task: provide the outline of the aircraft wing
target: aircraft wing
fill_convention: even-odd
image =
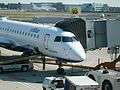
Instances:
[[[23,45],[25,46],[21,45],[15,41],[11,39],[7,38],[3,36],[0,36],[0,47],[6,48],[9,49],[16,51],[24,52],[22,51],[27,50],[31,50],[33,49],[29,48],[25,45]]]
[[[0,37],[0,44],[7,44],[11,45],[15,43],[14,42],[5,37],[1,36]]]

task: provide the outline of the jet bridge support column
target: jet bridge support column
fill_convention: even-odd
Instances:
[[[112,60],[116,59],[119,53],[120,53],[119,49],[120,51],[120,46],[116,46],[112,47],[108,48],[108,49],[107,53],[110,54],[111,60]]]
[[[41,58],[43,62],[43,70],[45,70],[45,66],[46,62],[44,54],[43,56],[42,54]]]

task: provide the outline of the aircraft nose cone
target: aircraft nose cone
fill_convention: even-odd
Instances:
[[[81,60],[85,60],[86,59],[85,52],[86,51],[82,51],[79,55],[79,59]]]
[[[74,48],[74,57],[76,60],[77,61],[82,61],[86,59],[85,51],[84,50],[81,44],[78,43]]]

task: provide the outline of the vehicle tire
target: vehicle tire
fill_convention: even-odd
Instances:
[[[1,74],[3,72],[3,68],[1,66],[0,71]]]
[[[113,87],[110,81],[108,80],[104,80],[104,82],[102,84],[102,90],[113,90]]]
[[[58,67],[57,72],[57,74],[60,74],[60,69]]]
[[[22,66],[21,71],[23,72],[27,72],[28,70],[28,66]]]
[[[65,73],[63,68],[61,68],[61,72],[60,70],[61,74],[64,74]]]
[[[46,90],[45,86],[44,88],[43,86],[43,90]]]
[[[95,81],[96,81],[93,75],[91,74],[89,74],[88,77]]]
[[[58,68],[57,70],[57,74],[64,74],[64,69],[62,68]]]

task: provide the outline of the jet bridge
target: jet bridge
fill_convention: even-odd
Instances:
[[[69,31],[73,33],[77,36],[84,48],[85,49],[94,49],[104,47],[108,46],[107,45],[107,35],[106,26],[106,22],[105,20],[99,21],[101,20],[94,20],[83,18],[68,18],[64,19],[64,20],[57,23],[56,23],[55,27],[58,27],[66,31]]]
[[[120,39],[119,41],[120,35],[119,36],[120,32],[120,29],[119,31],[120,25],[120,20],[115,19],[109,20],[111,19],[106,20],[108,19],[96,19],[92,18],[94,19],[88,18],[65,18],[65,19],[55,24],[55,28],[56,27],[60,28],[66,31],[69,31],[73,33],[77,36],[84,48],[85,49],[89,50],[90,49],[96,49],[106,47],[111,47],[120,46]]]

